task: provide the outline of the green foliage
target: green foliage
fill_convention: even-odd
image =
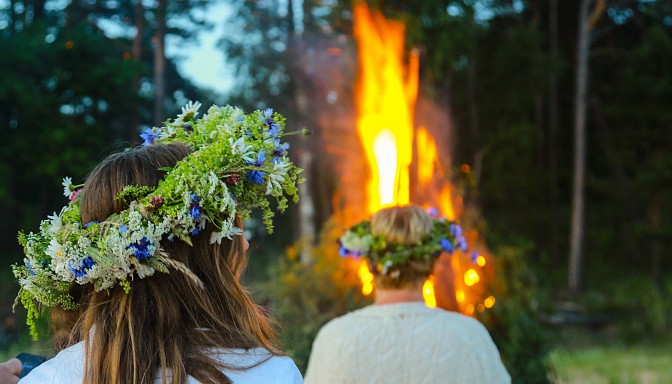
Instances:
[[[495,269],[498,273],[497,278],[492,287],[492,293],[497,299],[496,305],[490,310],[483,313],[479,318],[486,326],[498,347],[504,363],[512,378],[512,383],[549,383],[553,375],[549,357],[551,343],[538,318],[543,297],[538,289],[534,270],[530,267],[529,246],[510,247],[502,246],[495,251]]]
[[[14,258],[20,251],[11,239],[19,228],[34,228],[40,217],[63,203],[61,193],[50,193],[49,185],[57,185],[64,174],[85,175],[100,158],[111,151],[125,147],[128,140],[137,142],[138,123],[151,121],[150,94],[144,90],[151,87],[149,68],[153,59],[149,49],[144,49],[145,55],[138,62],[131,57],[131,40],[126,37],[110,37],[98,25],[100,19],[128,28],[132,19],[134,1],[104,2],[59,2],[46,0],[41,2],[15,1],[15,13],[0,7],[0,44],[9,54],[0,56],[0,132],[3,136],[0,152],[0,214],[15,219],[0,223],[0,249]],[[166,92],[184,98],[198,99],[198,91],[177,73],[174,63],[168,59],[166,67]],[[180,14],[181,19],[189,19],[191,15],[186,8],[205,5],[203,0],[191,0],[187,2],[170,2],[169,14]],[[146,12],[144,46],[149,47],[153,32],[151,8]],[[193,30],[170,28],[169,33],[187,37]]]
[[[591,287],[582,298],[581,304],[595,313],[601,313],[613,316],[619,337],[625,342],[629,343],[645,341],[650,342],[664,340],[672,338],[672,299],[672,279],[668,276],[665,284],[661,287],[655,286],[646,275],[620,272],[611,266],[605,266],[606,271],[603,275],[595,278],[603,281],[599,286]]]
[[[344,256],[361,257],[369,261],[369,268],[375,267],[377,271],[385,275],[394,275],[394,270],[407,263],[411,260],[430,260],[435,258],[442,252],[452,253],[456,250],[462,249],[466,253],[467,243],[463,236],[461,227],[455,222],[448,221],[444,218],[432,219],[432,230],[414,244],[392,244],[387,242],[383,236],[371,234],[371,222],[367,220],[361,222],[353,226],[339,239],[340,251]]]
[[[270,199],[274,198],[279,212],[285,211],[289,197],[297,199],[297,184],[301,170],[290,161],[280,139],[285,136],[282,116],[268,111],[256,111],[246,116],[239,108],[212,106],[201,120],[193,120],[201,104],[190,103],[176,119],[167,121],[161,128],[155,128],[148,143],[183,143],[194,150],[157,184],[156,188],[126,186],[120,196],[130,207],[99,222],[83,224],[79,212],[80,198],[75,198],[57,214],[42,222],[39,232],[19,236],[26,256],[24,265],[15,267],[14,272],[22,288],[20,294],[21,300],[28,310],[28,321],[32,331],[37,312],[33,299],[48,307],[60,306],[71,310],[75,300],[68,294],[71,284],[93,284],[96,291],[108,290],[121,282],[154,275],[155,270],[166,273],[170,267],[198,280],[191,271],[162,252],[159,243],[176,237],[187,243],[208,224],[215,229],[210,236],[211,244],[242,233],[242,229],[235,226],[236,217],[249,218],[251,209],[261,209],[268,232],[272,231]],[[229,181],[233,174],[236,180]]]
[[[312,258],[310,263],[302,263],[298,257],[299,249],[292,247],[287,250],[287,258],[282,260],[272,270],[272,276],[276,276],[268,286],[268,293],[272,301],[275,313],[282,326],[282,342],[301,370],[305,370],[315,336],[320,328],[331,319],[371,303],[359,292],[361,284],[358,280],[354,263],[347,259],[343,259],[338,253],[338,248],[334,245],[344,229],[334,221],[329,221],[323,228],[318,246],[311,251]]]
[[[669,345],[642,345],[633,347],[614,346],[585,348],[581,350],[560,349],[551,353],[551,358],[557,369],[558,382],[569,383],[601,383],[622,384],[667,383],[672,375],[672,353],[670,353]]]

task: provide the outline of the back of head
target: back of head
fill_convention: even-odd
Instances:
[[[161,247],[178,267],[167,274],[159,273],[147,278],[134,279],[130,292],[118,285],[107,291],[95,292],[91,285],[73,285],[71,293],[80,305],[76,311],[53,310],[52,325],[57,346],[64,347],[85,339],[87,362],[84,383],[153,383],[158,369],[163,370],[163,377],[172,377],[172,382],[184,383],[188,374],[202,382],[213,383],[229,382],[220,369],[233,369],[208,356],[206,352],[215,348],[245,348],[264,347],[273,353],[278,353],[273,344],[275,336],[270,323],[261,309],[252,302],[238,280],[246,264],[242,237],[238,236],[212,244],[209,240],[212,229],[209,224],[199,234],[192,237],[192,246],[178,239],[161,241]],[[154,145],[130,150],[110,156],[92,171],[81,194],[81,217],[83,223],[104,221],[110,216],[128,208],[123,201],[116,198],[127,185],[155,187],[165,174],[160,168],[171,167],[190,153],[186,146],[179,144]]]
[[[420,243],[425,236],[432,231],[432,219],[421,207],[414,205],[391,207],[380,210],[371,218],[371,234],[385,239],[388,243],[395,244],[414,245]],[[375,282],[377,287],[388,289],[396,289],[414,287],[421,283],[431,274],[434,262],[433,258],[427,259],[412,259],[388,273],[375,275]]]

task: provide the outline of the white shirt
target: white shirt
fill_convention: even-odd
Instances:
[[[294,362],[288,357],[273,356],[269,358],[269,352],[262,348],[248,350],[238,349],[218,351],[216,355],[221,361],[231,365],[243,367],[253,365],[261,361],[267,361],[246,370],[224,371],[234,384],[258,384],[262,383],[275,384],[299,384],[303,383],[301,375]],[[25,377],[18,382],[21,384],[77,384],[82,383],[84,367],[84,344],[81,342],[59,352],[56,356],[37,367]],[[200,383],[189,375],[187,383],[192,384]],[[160,374],[154,382],[161,383]]]
[[[510,377],[502,363],[498,350],[484,326],[475,319],[441,309],[429,308],[422,303],[404,303],[369,306],[332,320],[321,329],[314,342],[305,378],[306,384],[459,384],[502,384],[511,382]]]

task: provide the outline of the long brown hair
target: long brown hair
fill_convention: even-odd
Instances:
[[[254,304],[239,280],[247,262],[242,236],[235,236],[233,240],[224,239],[221,244],[209,244],[211,230],[207,225],[202,234],[192,237],[193,247],[179,240],[162,242],[163,249],[175,260],[184,264],[202,281],[203,286],[194,283],[193,277],[172,269],[169,275],[157,272],[154,276],[133,280],[129,294],[118,286],[108,291],[94,292],[92,287],[75,285],[71,292],[81,305],[74,311],[55,310],[51,317],[56,347],[61,349],[83,340],[86,358],[83,383],[130,383],[147,384],[154,383],[157,373],[161,372],[164,383],[185,383],[188,375],[204,383],[230,383],[221,370],[246,368],[237,366],[229,366],[210,356],[215,349],[264,347],[273,355],[282,355],[276,344],[276,335],[271,322],[262,308]],[[156,186],[163,175],[159,168],[172,167],[190,152],[184,145],[155,145],[131,150],[110,156],[95,168],[88,177],[81,195],[81,222],[103,221],[112,214],[128,208],[114,197],[127,185]]]

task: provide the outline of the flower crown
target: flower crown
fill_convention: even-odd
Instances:
[[[372,234],[370,221],[363,221],[351,227],[338,241],[340,246],[339,252],[342,257],[364,258],[369,261],[369,266],[374,274],[390,275],[394,276],[393,271],[413,260],[430,260],[436,258],[443,252],[451,254],[457,249],[467,253],[468,247],[466,240],[462,234],[462,229],[457,223],[448,221],[444,218],[432,218],[432,230],[422,237],[421,241],[411,244],[404,244],[390,243],[382,236]]]
[[[201,104],[189,102],[175,120],[165,122],[163,126],[147,129],[141,134],[143,146],[181,142],[193,151],[172,168],[161,168],[168,173],[155,187],[128,186],[116,197],[128,204],[128,209],[112,215],[102,222],[81,223],[79,194],[82,186],[73,186],[70,178],[64,178],[64,194],[70,199],[70,203],[41,223],[39,233],[18,234],[25,253],[24,265],[14,265],[13,269],[21,287],[18,298],[28,310],[28,323],[31,327],[37,315],[36,301],[45,305],[74,309],[77,305],[68,292],[71,283],[93,284],[95,291],[107,290],[119,284],[128,293],[133,277],[144,278],[157,272],[168,273],[170,268],[186,273],[200,284],[200,280],[185,266],[172,258],[161,248],[161,240],[179,239],[187,243],[209,224],[214,228],[209,240],[213,244],[243,233],[235,224],[236,215],[248,220],[252,208],[260,208],[267,231],[273,233],[271,197],[277,201],[277,209],[282,213],[288,206],[287,196],[298,202],[297,184],[303,181],[300,169],[287,156],[289,144],[283,143],[284,117],[270,109],[245,115],[239,108],[212,106],[201,119],[195,120]]]

